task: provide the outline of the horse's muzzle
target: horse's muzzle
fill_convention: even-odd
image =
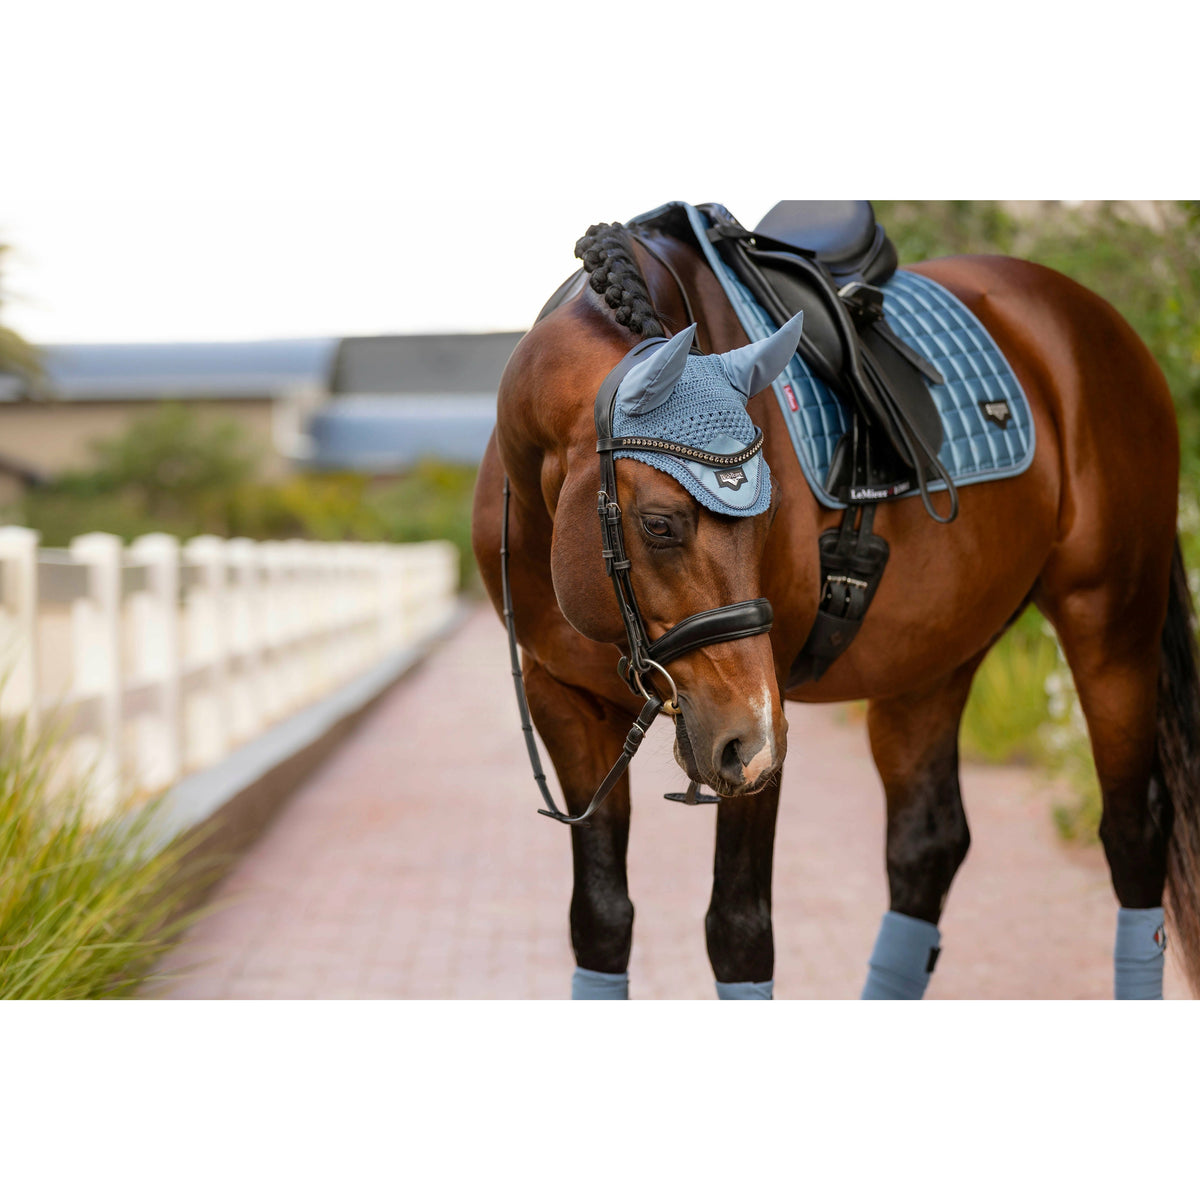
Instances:
[[[763,789],[774,775],[778,767],[777,746],[769,715],[747,712],[743,719],[725,724],[712,734],[685,697],[681,697],[681,714],[676,720],[675,756],[682,769],[696,783],[706,785],[719,795],[729,797],[752,794]]]

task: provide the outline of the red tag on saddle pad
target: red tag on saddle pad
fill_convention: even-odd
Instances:
[[[790,384],[783,384],[782,388],[789,405],[790,409],[794,412],[798,411],[798,404],[793,389]]]

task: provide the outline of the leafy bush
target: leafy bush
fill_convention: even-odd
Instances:
[[[428,461],[419,464],[402,478],[379,487],[370,498],[371,505],[383,524],[385,539],[401,542],[445,538],[459,548],[463,586],[475,581],[475,564],[471,544],[471,512],[478,468]]]
[[[31,739],[21,723],[0,726],[0,999],[76,999],[126,996],[154,976],[154,963],[198,914],[193,905],[208,870],[187,857],[182,843],[157,851],[153,832],[159,809],[153,803],[131,816],[120,815],[97,823],[89,818],[87,787],[56,788],[51,784],[52,738]]]
[[[969,757],[992,763],[1044,763],[1047,757],[1048,696],[1060,662],[1055,637],[1037,611],[1027,610],[990,653],[975,680],[963,720],[961,748]]]
[[[243,429],[231,419],[203,421],[194,410],[178,403],[165,403],[154,408],[117,437],[99,440],[94,444],[95,464],[91,469],[63,474],[56,486],[61,493],[89,498],[112,493],[124,494],[148,515],[164,521],[188,520],[203,515],[214,500],[254,479],[258,466],[258,455],[247,445]]]
[[[205,421],[192,409],[172,403],[155,407],[120,436],[97,444],[94,467],[64,474],[51,485],[30,492],[10,519],[41,531],[44,545],[65,545],[78,534],[101,529],[128,540],[156,530],[184,539],[203,534],[263,540],[297,538],[334,541],[408,541],[446,538],[460,548],[464,585],[471,579],[474,565],[470,549],[470,515],[476,468],[424,461],[397,479],[377,480],[351,473],[305,474],[270,481],[259,479],[257,457],[246,446],[242,429],[231,420]]]

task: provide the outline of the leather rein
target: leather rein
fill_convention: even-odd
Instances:
[[[656,640],[651,640],[639,609],[631,580],[631,562],[626,551],[617,487],[614,452],[621,449],[652,450],[716,467],[737,465],[751,459],[762,446],[761,430],[744,450],[724,456],[663,439],[612,436],[616,392],[623,378],[643,354],[666,341],[664,337],[640,341],[606,376],[595,399],[595,420],[601,477],[597,506],[606,571],[612,582],[629,649],[617,669],[631,690],[646,701],[625,739],[623,752],[599,786],[583,813],[573,817],[559,809],[550,793],[533,734],[515,630],[509,575],[508,523],[510,486],[505,476],[501,548],[503,609],[521,725],[535,780],[547,807],[537,812],[568,825],[582,824],[601,805],[625,772],[654,719],[662,712],[677,720],[682,717],[676,685],[666,665],[702,646],[770,632],[774,620],[770,602],[762,597],[696,613],[685,618]],[[713,802],[718,798],[699,795],[693,782],[685,795],[668,796],[689,803]],[[663,683],[669,691],[669,699],[659,698]]]

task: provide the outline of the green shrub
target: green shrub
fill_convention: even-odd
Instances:
[[[1035,610],[1027,610],[992,650],[976,675],[962,724],[961,747],[966,756],[990,763],[1042,763],[1046,761],[1046,729],[1049,718],[1047,685],[1059,663],[1054,634],[1045,632],[1043,620]]]
[[[459,546],[464,587],[475,575],[470,545],[470,519],[476,467],[421,461],[400,477],[378,480],[352,473],[309,473],[269,481],[258,478],[256,455],[245,447],[243,430],[231,420],[207,421],[186,406],[172,403],[155,407],[120,436],[97,444],[95,467],[64,474],[51,485],[31,491],[7,519],[41,531],[43,545],[65,545],[77,535],[101,529],[128,540],[158,530],[185,539],[203,534],[264,540],[296,538],[321,541],[408,541],[446,539]]]
[[[447,539],[459,548],[463,587],[476,581],[476,569],[471,543],[471,518],[477,468],[431,461],[419,464],[396,481],[381,485],[371,493],[368,503],[383,525],[385,539],[400,542]]]
[[[134,814],[120,814],[98,822],[89,818],[87,786],[55,787],[51,781],[54,745],[50,734],[33,739],[19,722],[0,727],[0,999],[75,999],[126,996],[154,976],[156,961],[198,914],[193,904],[212,873],[179,842],[158,850],[156,836],[159,806],[153,802]]]

